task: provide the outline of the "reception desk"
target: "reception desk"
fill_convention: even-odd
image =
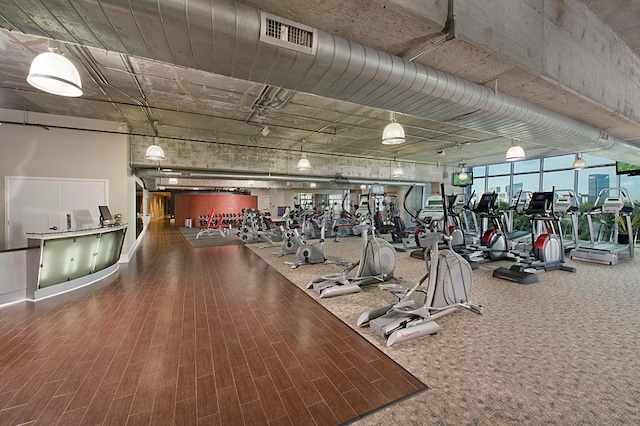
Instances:
[[[126,234],[126,223],[115,226],[101,227],[60,232],[28,233],[28,248],[37,248],[37,250],[27,250],[27,279],[26,298],[34,301],[71,290],[91,283],[101,279],[117,271],[119,260]]]

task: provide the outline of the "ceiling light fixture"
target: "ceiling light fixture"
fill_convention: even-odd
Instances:
[[[152,161],[161,161],[165,159],[164,151],[159,145],[159,138],[156,134],[153,139],[153,144],[148,147],[146,151],[145,158]]]
[[[396,159],[394,157],[394,161],[396,161],[396,166],[391,175],[392,178],[400,178],[404,176],[404,171],[402,167],[398,164]]]
[[[522,147],[516,144],[514,140],[512,138],[512,143],[506,154],[506,161],[509,162],[513,162],[523,160],[526,158],[525,153]]]
[[[578,153],[577,156],[572,165],[573,169],[580,170],[578,169],[583,169],[587,167],[587,162],[582,157],[582,153]]]
[[[467,180],[468,176],[467,172],[466,171],[466,163],[461,163],[459,164],[460,168],[460,172],[459,172],[458,176],[461,181],[463,181]]]
[[[390,114],[390,122],[384,129],[382,139],[382,144],[389,145],[394,145],[403,143],[406,141],[405,137],[405,133],[403,128],[400,124],[395,121],[395,112],[391,111]]]
[[[301,157],[299,161],[298,160],[297,169],[299,171],[307,171],[311,170],[310,162],[309,161],[306,156],[306,153],[302,152],[302,145],[301,147]]]
[[[78,97],[83,95],[82,86],[79,74],[73,63],[59,53],[57,42],[48,41],[48,51],[40,54],[33,59],[27,78],[27,82],[33,87],[51,94],[69,97]]]

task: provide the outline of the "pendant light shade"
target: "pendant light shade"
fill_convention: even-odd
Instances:
[[[29,84],[38,89],[52,94],[69,97],[78,97],[83,94],[81,80],[78,72],[74,65],[66,58],[60,54],[50,51],[38,55],[32,62],[27,80]]]
[[[307,171],[311,170],[311,169],[310,163],[306,156],[306,153],[302,152],[301,157],[297,165],[297,170],[302,171]]]
[[[396,167],[393,171],[391,176],[393,177],[391,178],[400,178],[404,176],[404,171],[402,167]]]
[[[390,112],[390,123],[384,128],[383,133],[382,140],[382,144],[389,145],[394,145],[403,143],[406,141],[405,137],[405,133],[403,128],[400,124],[395,122],[395,112]]]
[[[389,123],[385,128],[383,132],[382,143],[386,145],[394,145],[403,143],[406,141],[403,127],[398,123]]]
[[[582,154],[580,153],[578,153],[577,157],[574,161],[572,166],[574,170],[575,169],[583,169],[587,167],[587,162],[582,158]]]
[[[159,138],[160,137],[156,136],[153,138],[154,144],[149,146],[146,151],[145,158],[152,161],[161,161],[165,159],[164,151],[159,145]]]
[[[511,162],[513,162],[523,160],[526,158],[524,150],[522,147],[516,144],[512,140],[512,145],[508,150],[506,154],[506,161]]]

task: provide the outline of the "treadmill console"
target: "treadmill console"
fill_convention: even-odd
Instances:
[[[568,197],[560,197],[556,199],[556,200],[554,208],[556,212],[561,213],[566,213],[570,211],[572,206],[571,201]]]
[[[617,213],[621,211],[624,207],[624,203],[622,199],[618,197],[607,197],[602,205],[602,210],[600,210],[604,213]]]

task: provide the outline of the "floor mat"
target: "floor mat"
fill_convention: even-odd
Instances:
[[[236,230],[232,229],[230,233],[227,237],[223,237],[216,232],[212,232],[202,235],[198,238],[196,238],[201,230],[198,228],[188,228],[180,227],[179,229],[188,242],[195,248],[199,248],[221,246],[243,244],[242,240],[236,235]]]

